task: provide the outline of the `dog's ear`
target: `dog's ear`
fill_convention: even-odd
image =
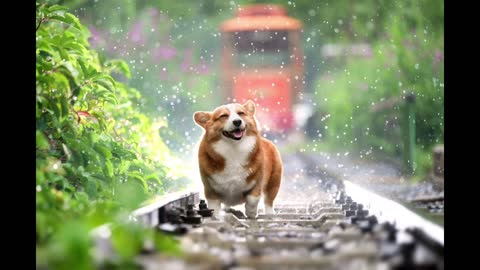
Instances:
[[[247,111],[253,115],[255,114],[256,108],[255,104],[252,100],[248,100],[245,104],[242,105],[245,107]]]
[[[194,115],[194,121],[200,126],[204,128],[205,128],[207,121],[211,119],[211,113],[207,112],[195,112]]]

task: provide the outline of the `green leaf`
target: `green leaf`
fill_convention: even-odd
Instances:
[[[133,171],[128,174],[129,178],[136,181],[138,183],[142,185],[145,191],[149,190],[148,189],[148,186],[146,182],[141,173],[137,171]]]
[[[114,198],[118,202],[123,206],[129,209],[134,209],[140,206],[142,202],[146,200],[147,196],[144,188],[135,180],[130,181],[130,180],[125,183],[117,183],[114,188],[115,194]]]
[[[88,138],[88,142],[90,146],[93,145],[98,142],[99,138],[99,135],[97,133],[93,132],[88,132],[86,137]]]
[[[89,197],[94,198],[97,192],[97,183],[98,179],[94,177],[89,177],[86,185],[86,189],[85,190]]]
[[[55,233],[54,238],[50,245],[48,246],[49,264],[53,269],[94,269],[93,260],[90,250],[90,244],[89,231],[85,224],[77,220],[68,222],[62,226],[59,231]],[[67,266],[74,267],[72,268],[67,268]]]
[[[100,85],[109,91],[112,92],[114,91],[113,85],[110,82],[103,79],[98,79],[100,80],[96,80],[96,83]]]
[[[80,192],[76,191],[78,192],[74,193],[74,196],[78,199],[76,200],[87,202],[89,201],[88,196],[85,192]]]
[[[114,176],[114,171],[112,162],[110,160],[106,160],[105,163],[105,168],[107,176],[111,178]]]
[[[66,18],[71,21],[76,28],[81,30],[82,28],[82,26],[78,18],[76,18],[73,14],[69,13],[67,13],[66,15],[65,13],[65,18]]]
[[[127,80],[131,78],[131,73],[129,68],[126,62],[121,60],[110,60],[105,63],[105,66],[110,68],[114,71],[120,72],[121,73],[126,76]]]
[[[84,78],[92,77],[91,76],[91,74],[89,70],[85,64],[84,60],[82,58],[78,58],[80,59],[77,59],[77,61],[79,64],[81,68]]]
[[[97,98],[98,99],[102,98],[104,99],[108,97],[112,97],[113,98],[112,94],[113,93],[107,90],[102,86],[101,86],[99,87],[94,88],[95,90],[95,94]]]
[[[108,160],[112,158],[112,154],[109,148],[98,143],[96,145],[95,143],[94,149],[102,154],[105,158],[105,159],[109,159]]]
[[[48,18],[55,20],[65,23],[74,27],[80,30],[82,30],[82,26],[77,18],[73,15],[69,13],[67,13],[63,15],[65,16],[55,15],[48,16],[50,17]]]
[[[45,56],[51,56],[56,53],[55,49],[52,47],[48,40],[44,39],[41,39],[36,42],[37,57],[38,56],[39,56],[43,58],[43,59],[47,57]],[[41,52],[47,53],[45,54],[41,54]]]
[[[64,73],[58,72],[54,72],[56,73],[52,73],[51,75],[54,79],[57,85],[56,84],[56,88],[60,91],[66,93],[67,91],[65,90],[69,90],[70,86],[69,82],[67,78]]]
[[[72,23],[71,20],[70,20],[66,18],[62,15],[58,15],[57,14],[49,16],[49,19],[59,21],[65,23],[69,25]]]
[[[113,86],[115,85],[115,81],[113,79],[110,75],[99,72],[95,72],[97,73],[92,76],[91,78],[90,76],[90,80],[97,82],[101,81],[103,82],[107,82],[111,84]]]
[[[133,224],[121,224],[112,229],[112,244],[115,251],[119,255],[124,259],[130,259],[137,255],[141,249],[143,244],[142,228],[137,225]]]
[[[182,252],[179,243],[175,239],[170,236],[154,231],[154,236],[153,234],[154,240],[154,244],[157,250],[161,251],[162,253],[169,254],[175,256],[181,256]]]
[[[105,98],[105,102],[106,101],[112,104],[117,104],[118,102],[116,98],[109,96]]]
[[[55,100],[52,98],[50,98],[49,101],[50,107],[52,110],[54,115],[57,119],[61,118],[62,115],[61,112],[60,104]]]
[[[44,150],[48,150],[50,146],[46,137],[41,131],[37,130],[36,133],[36,145],[38,149]]]
[[[52,12],[61,11],[68,11],[68,8],[64,6],[57,5],[53,5],[49,7],[48,10],[48,11],[54,13]]]
[[[60,100],[60,102],[62,110],[62,116],[63,120],[67,117],[69,113],[69,109],[70,105],[69,105],[66,97],[62,97]]]
[[[86,48],[81,44],[77,42],[73,41],[69,42],[64,44],[65,47],[70,49],[70,53],[72,53],[72,51],[75,51],[79,53],[79,57],[80,56],[87,52]]]
[[[162,183],[160,179],[157,174],[150,174],[146,176],[145,175],[145,180],[148,181],[152,181],[152,180],[156,182],[156,183],[160,183],[160,184]]]
[[[123,173],[127,171],[130,166],[131,162],[127,160],[122,159],[120,160],[120,164],[117,168],[119,173]]]

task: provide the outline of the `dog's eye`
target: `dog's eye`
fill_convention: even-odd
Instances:
[[[223,114],[219,116],[221,117],[219,118],[224,118],[229,116],[227,114]]]
[[[238,112],[238,115],[245,115],[245,113],[243,112]]]

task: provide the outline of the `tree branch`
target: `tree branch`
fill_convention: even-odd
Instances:
[[[37,32],[39,28],[44,21],[44,18],[42,18],[39,23],[37,27],[36,28],[36,32]]]

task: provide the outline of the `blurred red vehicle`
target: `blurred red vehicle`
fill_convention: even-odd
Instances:
[[[259,106],[257,116],[265,132],[274,134],[288,132],[295,128],[294,106],[298,101],[298,94],[303,91],[303,52],[301,44],[301,35],[302,23],[298,20],[287,16],[286,8],[278,5],[262,4],[255,4],[239,8],[235,17],[223,22],[220,28],[222,35],[222,43],[223,47],[221,69],[221,79],[224,101],[229,97],[235,101],[242,103],[248,99],[254,100]]]

